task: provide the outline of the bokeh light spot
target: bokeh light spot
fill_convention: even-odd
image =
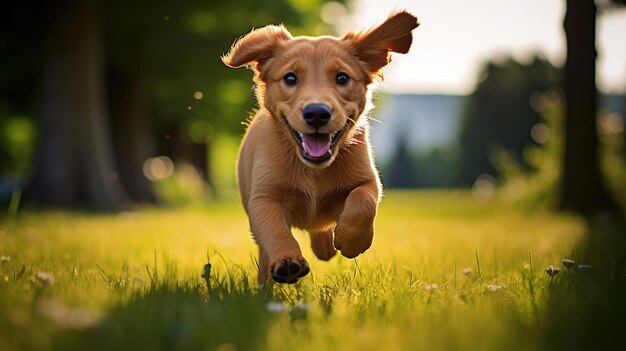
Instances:
[[[609,113],[611,114],[601,115],[598,119],[598,131],[603,134],[616,134],[623,133],[624,129],[624,119],[617,113]]]
[[[472,187],[472,195],[477,199],[481,200],[485,200],[489,199],[494,196],[496,188],[496,179],[492,175],[484,173],[479,176],[474,183]]]
[[[549,128],[544,124],[542,123],[536,123],[532,128],[530,133],[533,140],[534,141],[539,144],[543,144],[547,142],[549,138],[550,134]]]
[[[188,132],[189,138],[195,143],[202,144],[207,143],[213,133],[213,126],[209,122],[202,120],[195,120],[189,125]]]
[[[154,181],[162,179],[171,176],[174,170],[174,166],[173,162],[169,157],[165,156],[160,156],[158,157],[150,158],[145,161],[143,165],[143,172],[145,176],[149,179]]]
[[[321,18],[325,23],[333,25],[337,24],[341,19],[343,17],[346,15],[347,11],[346,7],[342,4],[338,2],[331,1],[324,4],[321,10]]]

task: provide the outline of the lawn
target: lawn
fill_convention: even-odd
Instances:
[[[611,349],[626,346],[626,248],[623,227],[599,218],[591,221],[572,216],[523,211],[497,202],[485,203],[474,200],[470,193],[451,191],[427,192],[389,191],[381,203],[373,248],[355,260],[336,257],[329,262],[315,260],[305,234],[294,232],[311,266],[311,274],[295,285],[274,287],[271,292],[256,287],[255,246],[250,236],[245,215],[237,200],[188,208],[146,209],[115,215],[63,212],[20,212],[11,224],[5,217],[0,237],[0,350],[400,350],[443,349],[462,350]],[[545,271],[550,264],[561,269],[552,279]],[[565,269],[560,260],[571,259],[577,261],[572,269]],[[212,266],[207,280],[201,274],[208,259]]]

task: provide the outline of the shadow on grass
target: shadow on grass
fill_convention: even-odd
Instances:
[[[576,261],[575,267],[570,270],[564,269],[555,281],[547,301],[545,313],[537,327],[538,341],[542,349],[551,350],[609,350],[626,349],[626,225],[621,224],[593,221],[588,221],[586,238],[577,247],[571,258]],[[592,265],[579,270],[578,264]]]
[[[160,285],[141,293],[137,293],[126,302],[107,311],[105,319],[94,328],[71,334],[60,335],[60,342],[55,343],[59,350],[231,350],[254,350],[263,349],[268,323],[272,316],[265,308],[266,299],[263,294],[258,294],[250,288],[237,291],[212,291],[207,295],[207,290],[201,285],[191,286]]]

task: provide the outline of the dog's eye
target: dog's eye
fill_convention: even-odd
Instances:
[[[288,73],[283,77],[283,79],[284,83],[289,86],[295,86],[298,82],[297,76],[292,72]]]
[[[347,85],[350,79],[348,75],[346,73],[342,72],[341,72],[337,74],[336,79],[336,84],[342,86]]]

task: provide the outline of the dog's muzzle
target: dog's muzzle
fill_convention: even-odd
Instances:
[[[301,154],[303,158],[312,163],[319,164],[323,163],[329,160],[332,156],[334,148],[343,135],[349,128],[349,122],[347,122],[342,129],[334,133],[314,133],[308,134],[297,132],[287,123],[288,126],[293,136],[301,148]]]

